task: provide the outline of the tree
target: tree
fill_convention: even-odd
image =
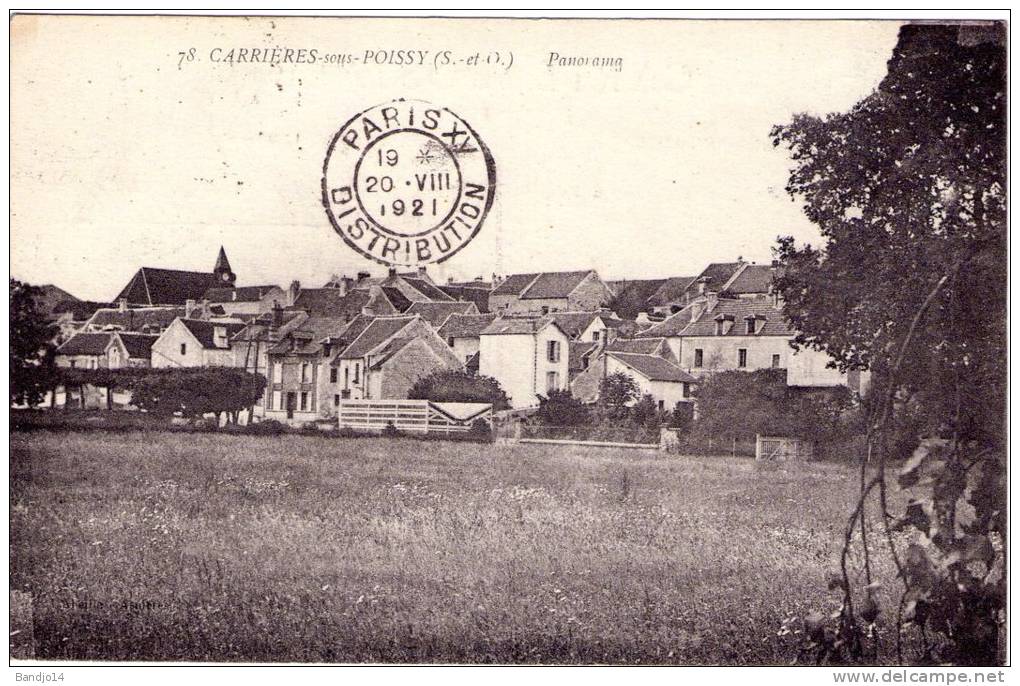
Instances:
[[[424,399],[436,402],[454,402],[491,403],[494,410],[510,409],[510,399],[493,377],[472,375],[460,370],[440,370],[417,380],[408,393],[408,399]]]
[[[10,318],[10,339],[9,354],[10,376],[10,400],[12,404],[26,404],[33,408],[41,402],[46,392],[52,389],[54,365],[54,339],[58,331],[37,308],[35,298],[42,295],[40,289],[11,278],[9,282]]]
[[[215,414],[218,422],[223,413],[227,413],[231,422],[236,423],[240,412],[249,407],[263,394],[267,379],[260,374],[254,374],[239,368],[215,367],[207,368],[150,370],[143,374],[129,374],[119,385],[128,385],[132,394],[132,403],[140,409],[153,414],[168,417],[178,413],[185,417],[196,418],[208,414]]]
[[[567,390],[551,390],[547,396],[539,396],[539,408],[536,414],[539,420],[543,423],[550,426],[580,426],[589,422],[590,418],[588,409]]]
[[[625,419],[629,413],[628,405],[638,397],[639,389],[637,382],[630,376],[622,372],[615,372],[600,379],[598,402],[601,411],[610,419]]]
[[[981,664],[996,663],[1006,584],[995,542],[1005,536],[1006,242],[1006,61],[1004,25],[981,25],[907,25],[902,28],[886,76],[875,91],[847,112],[820,118],[802,115],[772,131],[773,144],[788,148],[795,163],[787,189],[822,232],[823,246],[797,246],[791,237],[781,238],[777,249],[782,268],[776,286],[784,302],[784,313],[799,332],[794,344],[827,351],[841,369],[871,369],[875,386],[868,403],[868,449],[876,474],[869,479],[862,459],[860,498],[849,520],[836,586],[844,596],[834,633],[814,621],[810,630],[819,659],[861,659],[866,626],[880,613],[872,594],[867,531],[869,496],[877,493],[879,513],[887,529],[905,528],[924,533],[927,544],[898,549],[887,535],[903,584],[902,617],[920,631],[921,660]],[[914,497],[901,517],[894,517],[887,503],[886,461],[906,456],[911,444],[918,447],[900,475],[900,485]],[[866,589],[854,591],[847,569],[854,539],[862,547]],[[901,650],[899,613],[895,629],[897,652]]]

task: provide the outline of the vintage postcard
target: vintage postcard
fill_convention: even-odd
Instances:
[[[10,659],[20,681],[54,681],[79,664],[236,664],[821,666],[850,681],[879,665],[890,681],[917,681],[915,666],[954,665],[971,681],[1002,681],[1006,664],[1007,17],[997,13],[900,19],[415,17],[13,14],[10,18]]]

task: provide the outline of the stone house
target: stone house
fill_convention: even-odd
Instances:
[[[567,390],[569,382],[569,337],[550,316],[542,317],[515,317],[497,318],[481,332],[479,339],[479,373],[496,379],[510,398],[513,409],[534,407],[539,404],[539,396],[544,396],[553,390]]]
[[[146,334],[127,332],[115,332],[110,335],[110,340],[106,350],[107,362],[107,367],[111,369],[128,368],[146,368],[151,366],[151,348],[159,336]]]
[[[812,350],[795,351],[790,344],[796,334],[786,321],[776,299],[771,295],[753,294],[725,297],[710,293],[707,298],[695,301],[663,322],[642,332],[643,336],[665,338],[682,368],[697,378],[718,371],[735,370],[752,371],[769,368],[786,368],[788,384],[792,386],[821,387],[845,385],[858,392],[865,391],[868,380],[867,375],[858,373],[844,374],[827,367],[829,359],[825,353]]]
[[[363,317],[353,322],[340,336],[343,347],[330,362],[330,388],[335,406],[343,399],[405,399],[410,389],[420,378],[442,369],[463,369],[464,364],[429,324],[419,315],[400,315],[387,317]]]
[[[489,308],[492,313],[503,314],[542,315],[557,311],[594,311],[605,307],[613,297],[613,293],[594,270],[570,272],[553,272],[509,275],[489,295]]]
[[[633,403],[647,395],[651,396],[660,410],[672,411],[679,403],[693,402],[693,389],[697,382],[695,377],[685,372],[676,364],[658,354],[651,354],[605,350],[593,359],[585,370],[574,379],[570,387],[572,395],[582,401],[592,403],[597,401],[602,378],[619,372],[635,380],[638,387],[638,394]]]
[[[281,287],[274,285],[265,285],[261,286],[227,287],[219,287],[209,288],[203,295],[203,300],[209,302],[213,306],[218,306],[226,316],[241,316],[245,318],[251,318],[271,311],[276,304],[282,306],[286,304],[287,294]]]
[[[151,348],[151,366],[155,368],[172,367],[189,367],[234,366],[235,355],[230,339],[244,327],[244,323],[234,320],[205,320],[177,318],[159,336]]]
[[[445,321],[438,331],[438,335],[453,351],[456,357],[464,363],[467,371],[477,373],[479,362],[479,339],[482,331],[490,325],[495,319],[495,314],[452,314]]]
[[[56,349],[55,364],[60,367],[86,369],[108,368],[107,351],[112,335],[111,333],[100,333],[82,332],[74,335]]]

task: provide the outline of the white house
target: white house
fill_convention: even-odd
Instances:
[[[451,314],[437,333],[453,351],[457,358],[465,364],[469,371],[478,372],[478,356],[480,344],[480,335],[495,319],[495,314]]]
[[[567,390],[569,382],[568,348],[569,337],[551,317],[527,318],[498,318],[482,331],[479,338],[479,373],[496,379],[510,397],[512,408],[533,407],[539,405],[539,395],[545,396],[552,390]]]
[[[151,346],[151,366],[155,368],[176,367],[235,366],[235,356],[231,346],[231,337],[245,327],[242,323],[235,320],[204,320],[176,318]]]
[[[632,353],[609,350],[601,354],[588,365],[587,369],[576,377],[571,385],[571,392],[577,398],[585,402],[597,401],[602,378],[617,373],[622,373],[632,378],[638,386],[638,394],[635,402],[645,395],[651,396],[660,410],[672,411],[679,403],[693,402],[693,390],[698,380],[684,371],[673,362],[657,354]]]

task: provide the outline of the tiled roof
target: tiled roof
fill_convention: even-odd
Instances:
[[[650,380],[695,383],[697,380],[678,366],[656,355],[618,352],[607,352],[608,355],[630,367]]]
[[[214,273],[198,272],[144,267],[137,271],[130,281],[114,300],[127,299],[129,304],[153,305],[184,305],[188,299],[200,300],[206,291],[216,283]]]
[[[641,338],[633,339],[617,338],[610,343],[607,348],[609,351],[631,353],[646,354],[650,355],[655,353],[661,346],[665,339],[663,338]]]
[[[117,308],[108,308],[98,309],[86,323],[88,327],[99,329],[111,328],[132,331],[142,331],[147,328],[152,331],[165,329],[174,319],[185,316],[184,307],[152,307],[121,310]]]
[[[225,329],[228,345],[229,346],[229,338],[244,328],[243,324],[235,322],[221,322],[181,318],[179,321],[186,327],[204,348],[218,348],[214,343],[214,333],[216,328],[221,327]]]
[[[521,295],[521,299],[567,298],[587,276],[592,273],[591,270],[573,272],[556,272],[542,273]]]
[[[279,327],[274,327],[274,312],[263,313],[250,322],[246,326],[233,336],[233,340],[246,341],[274,341],[296,327],[308,316],[306,312],[295,310],[281,310],[281,322]]]
[[[443,339],[454,338],[476,337],[495,320],[495,314],[452,314],[438,332]]]
[[[490,294],[498,296],[507,295],[519,296],[539,275],[538,272],[528,274],[516,274],[507,276]]]
[[[278,286],[270,285],[264,285],[260,286],[250,286],[231,288],[218,287],[210,288],[206,291],[203,297],[213,303],[246,302],[257,302],[274,289],[278,289]]]
[[[648,306],[657,307],[665,306],[677,300],[681,299],[684,293],[694,281],[697,278],[693,276],[680,276],[667,278],[662,285],[647,298],[646,302]]]
[[[439,288],[453,299],[459,301],[469,301],[474,303],[480,313],[486,313],[490,310],[488,304],[491,290],[490,288],[477,285],[468,285],[450,284],[439,286]]]
[[[152,344],[157,340],[159,336],[124,332],[114,334],[122,343],[128,354],[129,358],[150,359]]]
[[[773,268],[769,265],[761,265],[749,264],[725,285],[725,291],[732,294],[743,294],[760,293],[765,294],[769,292],[773,276]]]
[[[690,305],[668,317],[663,321],[655,324],[647,328],[640,332],[641,338],[652,337],[668,337],[681,335],[683,331],[691,322],[691,308],[694,307]]]
[[[103,355],[112,334],[108,333],[77,333],[57,349],[57,354],[68,355]]]
[[[453,301],[452,297],[434,285],[425,280],[417,278],[402,277],[405,282],[410,285],[432,301]]]
[[[547,316],[557,323],[564,332],[571,338],[575,338],[581,335],[592,323],[596,318],[604,316],[609,320],[609,317],[598,311],[588,311],[586,312],[557,312],[551,313]]]
[[[596,349],[597,344],[590,342],[580,342],[572,341],[568,343],[568,367],[570,372],[581,371],[585,368],[584,362],[585,356],[589,354]]]
[[[478,314],[477,307],[471,302],[415,302],[406,310],[406,314],[419,314],[434,328],[439,329],[452,314]]]
[[[392,357],[405,347],[416,339],[413,337],[402,337],[398,336],[390,339],[378,352],[372,355],[372,369],[379,369]]]
[[[481,335],[500,335],[533,334],[552,324],[560,328],[549,315],[543,317],[512,317],[498,318],[482,331]]]
[[[679,335],[688,336],[714,336],[716,329],[716,319],[722,317],[731,317],[734,323],[729,332],[723,335],[730,337],[747,336],[789,336],[795,333],[787,324],[780,309],[775,307],[771,298],[767,296],[756,296],[749,298],[720,298],[715,307],[705,311],[695,321],[688,324]],[[764,324],[756,334],[746,334],[744,319],[750,316],[764,319]]]
[[[327,288],[319,289],[302,289],[294,303],[289,309],[305,310],[311,315],[352,319],[361,313],[363,308],[369,301],[371,297],[369,291],[357,290],[352,290],[343,295],[339,289]],[[389,304],[377,303],[387,310],[377,314],[389,314]]]
[[[385,286],[382,289],[383,294],[393,307],[395,313],[403,313],[410,307],[411,302],[398,288]]]
[[[368,325],[338,356],[342,359],[354,359],[364,357],[397,334],[417,318],[402,315],[395,317],[375,317]]]

